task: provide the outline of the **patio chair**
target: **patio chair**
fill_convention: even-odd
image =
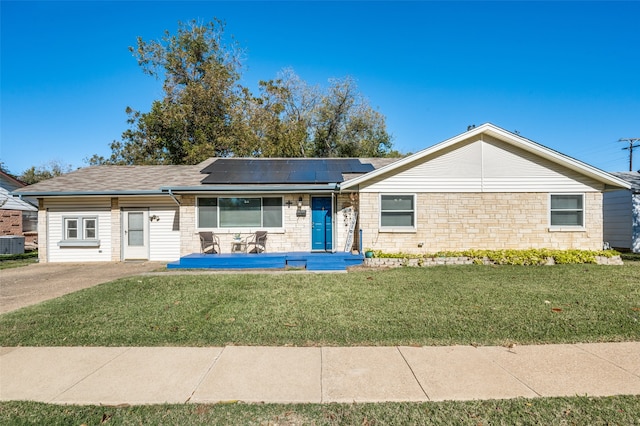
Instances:
[[[212,232],[199,232],[200,244],[201,253],[210,254],[218,254],[221,252],[220,248],[219,237]]]
[[[261,253],[266,251],[267,231],[256,231],[253,235],[249,237],[245,240],[246,244],[245,249],[247,253]],[[253,245],[253,249],[249,248]]]

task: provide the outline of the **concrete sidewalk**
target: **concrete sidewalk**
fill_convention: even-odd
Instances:
[[[168,347],[36,347],[0,348],[0,400],[29,400],[65,404],[105,404],[212,403],[226,401],[281,403],[307,403],[458,400],[550,396],[640,394],[640,342],[520,346],[514,348],[461,346],[445,347],[209,347],[202,348]]]

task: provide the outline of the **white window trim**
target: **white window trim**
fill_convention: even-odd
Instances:
[[[236,196],[198,196],[196,200],[196,210],[197,230],[213,230],[217,233],[221,234],[252,233],[258,230],[266,230],[275,233],[285,233],[284,222],[285,224],[284,201],[285,197],[281,195],[275,195],[271,196],[267,195],[253,196],[246,196],[238,195]],[[261,225],[256,226],[254,225],[246,227],[220,227],[220,209],[219,200],[222,198],[259,198],[261,201]],[[218,201],[216,206],[217,212],[217,227],[201,227],[199,221],[199,199],[209,199],[215,197]],[[282,227],[266,227],[262,225],[264,219],[263,200],[265,198],[280,198],[281,200],[280,210]]]
[[[380,193],[378,199],[378,204],[379,208],[378,215],[379,225],[378,223],[379,232],[384,233],[413,233],[417,232],[417,193],[410,193],[394,192],[392,193]],[[382,226],[382,196],[413,196],[413,226]]]
[[[549,232],[567,232],[586,231],[586,212],[587,210],[585,193],[576,193],[549,193],[548,200],[548,228]],[[582,225],[552,225],[551,222],[552,213],[551,204],[551,200],[553,195],[577,195],[582,196]],[[571,209],[572,212],[577,210]]]
[[[58,242],[58,247],[100,247],[100,240],[97,238],[99,234],[99,220],[98,216],[90,215],[84,215],[80,216],[62,216],[62,240]],[[96,238],[89,239],[85,238],[85,220],[95,220],[95,228]],[[67,238],[67,221],[72,220],[77,221],[77,238]]]

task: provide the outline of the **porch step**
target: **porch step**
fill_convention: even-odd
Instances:
[[[348,267],[363,264],[363,256],[344,252],[332,253],[288,252],[284,253],[271,253],[249,254],[242,253],[234,254],[191,254],[183,257],[178,261],[167,264],[167,269],[283,269],[287,267],[298,268],[304,268],[311,271],[319,271],[344,270]]]

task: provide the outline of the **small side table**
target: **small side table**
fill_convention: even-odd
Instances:
[[[231,245],[231,253],[244,253],[246,250],[246,242],[241,240],[232,240]]]

